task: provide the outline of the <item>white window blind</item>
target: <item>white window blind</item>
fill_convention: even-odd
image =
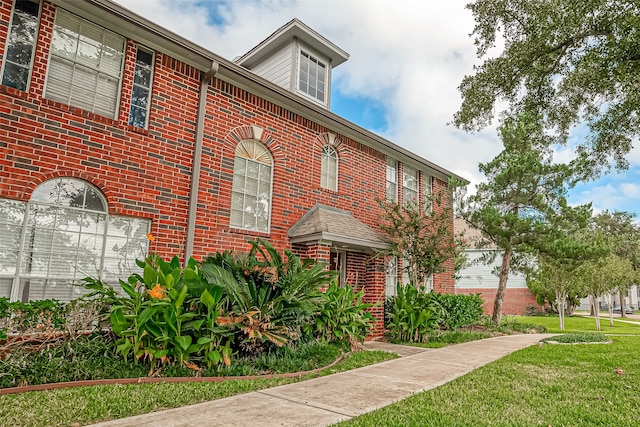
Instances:
[[[123,62],[125,38],[61,9],[57,9],[52,40],[51,53],[45,93],[45,98],[67,104],[111,118],[116,118]]]

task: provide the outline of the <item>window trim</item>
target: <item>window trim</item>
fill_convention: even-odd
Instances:
[[[108,239],[114,230],[112,220],[125,218],[146,222],[146,230],[142,230],[147,235],[151,226],[151,221],[147,218],[117,215],[109,214],[108,200],[102,191],[96,186],[85,180],[73,177],[65,176],[50,179],[42,182],[34,189],[29,200],[18,202],[24,206],[24,212],[21,224],[20,239],[16,254],[15,271],[10,274],[2,274],[1,278],[10,280],[9,297],[11,301],[23,301],[25,289],[21,286],[24,280],[47,281],[77,282],[81,280],[78,275],[86,275],[78,270],[78,245],[74,246],[76,250],[75,263],[73,277],[63,273],[52,274],[49,266],[46,273],[38,272],[34,274],[22,271],[28,249],[27,235],[30,227],[29,219],[33,212],[33,208],[41,206],[58,210],[72,211],[100,215],[104,216],[104,230],[98,233],[92,233],[82,228],[77,232],[79,238],[93,235],[102,237],[98,257],[96,257],[97,277],[102,280],[110,280],[106,277],[111,277],[105,269],[105,261],[113,258],[107,250]],[[48,182],[56,182],[59,181],[73,181],[81,183],[84,187],[83,199],[86,203],[88,191],[94,192],[102,202],[102,209],[90,208],[85,205],[81,207],[67,206],[56,201],[34,199],[35,192]],[[48,256],[50,266],[54,251],[53,246],[56,242],[52,238],[51,247],[47,247],[45,251],[37,251]],[[144,241],[148,244],[144,249],[144,255],[128,254],[125,258],[133,263],[140,256],[146,256],[149,250],[148,241]],[[131,236],[127,236],[127,241],[137,241]],[[49,229],[55,232],[59,227]],[[36,299],[29,295],[25,295],[30,299]],[[2,197],[0,200],[10,200]],[[131,274],[125,271],[121,274]]]
[[[338,151],[331,144],[327,144],[322,147],[321,156],[321,180],[320,184],[321,188],[328,190],[338,192],[339,161]],[[327,167],[329,161],[335,161],[335,178],[333,182],[329,182],[329,179]],[[331,150],[332,155],[325,153],[325,150]]]
[[[423,201],[422,204],[426,213],[431,213],[433,210],[433,177],[425,172],[421,172],[422,176],[423,189],[422,194]]]
[[[394,203],[398,203],[398,161],[391,157],[387,156],[387,160],[385,166],[385,199],[390,202]],[[387,194],[387,190],[386,183],[391,183],[395,186],[394,199],[389,199]],[[387,178],[389,177],[390,162],[393,162],[394,164],[393,168],[395,181],[391,181]]]
[[[403,174],[402,185],[403,205],[407,206],[412,203],[419,203],[420,192],[419,177],[419,170],[415,168],[410,167],[404,164],[403,165]],[[409,169],[415,173],[415,180],[416,184],[415,188],[407,187],[405,184],[405,177],[408,176]],[[415,198],[412,200],[407,200],[405,190],[411,191],[412,193],[415,192]]]
[[[35,61],[41,19],[43,6],[42,4],[42,0],[26,0],[38,5],[38,12],[36,19],[37,24],[34,36],[34,43],[32,47],[32,52],[28,70],[29,70],[28,75],[27,84],[24,92],[30,92],[30,86],[33,75],[33,69]],[[9,42],[9,35],[11,31],[17,1],[13,0],[7,31],[7,38],[5,41],[2,62],[2,66],[0,70],[0,85],[7,87],[13,87],[11,86],[3,85],[4,75],[7,63],[11,62],[7,58],[7,53]],[[23,90],[14,88],[17,90]]]
[[[330,67],[329,61],[323,58],[316,53],[312,54],[310,49],[298,44],[295,74],[295,92],[300,95],[305,97],[320,105],[327,106],[329,105],[329,95],[328,91],[329,89]],[[325,71],[324,92],[324,100],[321,100],[315,96],[308,93],[300,89],[301,58],[303,54],[309,57],[309,60],[314,60],[319,64],[323,65]],[[316,83],[317,81],[317,75],[316,77]]]
[[[392,297],[397,295],[397,286],[400,282],[398,279],[398,258],[395,256],[390,257],[385,266],[385,297]],[[388,281],[393,277],[395,282],[391,285]],[[391,268],[394,271],[390,271]]]
[[[273,155],[266,145],[259,140],[254,138],[249,138],[239,142],[236,147],[234,154],[234,171],[232,176],[235,176],[236,159],[238,159],[239,149],[244,143],[249,142],[260,145],[265,150],[264,153],[268,154],[271,164],[267,164],[263,162],[243,156],[242,157],[243,159],[267,166],[271,168],[269,188],[269,207],[267,219],[267,230],[261,230],[257,228],[247,228],[243,226],[236,225],[232,223],[233,203],[234,184],[232,179],[230,206],[229,204],[229,226],[234,229],[241,230],[248,232],[252,232],[269,234],[271,230],[271,224],[273,205],[273,190],[275,170],[275,163]],[[243,189],[243,195],[245,195],[244,188]],[[245,185],[246,183],[246,175],[245,177]],[[243,211],[245,207],[243,204]]]
[[[131,99],[129,105],[129,115],[127,123],[131,126],[141,129],[148,129],[151,104],[155,71],[156,52],[148,47],[139,44],[136,49],[136,56],[134,60],[134,74],[132,80]],[[131,123],[131,112],[134,108],[133,101],[133,93],[136,85],[135,80],[135,72],[138,65],[137,60],[138,51],[141,50],[151,54],[150,75],[148,91],[149,91],[148,95],[144,127],[137,126]],[[136,86],[143,87],[140,84]],[[125,52],[126,50],[126,44],[125,46]]]
[[[65,9],[58,7],[55,13],[52,29],[51,41],[49,47],[45,81],[43,89],[43,98],[51,101],[56,102],[94,114],[114,120],[118,120],[120,115],[122,96],[122,89],[124,78],[124,74],[126,63],[127,48],[129,39],[121,34],[111,30],[104,26],[82,16],[71,12]],[[55,31],[56,20],[60,12],[68,14],[99,27],[103,29],[104,32],[108,32],[117,36],[123,39],[122,61],[121,61],[118,80],[118,86],[116,92],[114,116],[107,116],[95,111],[95,98],[91,111],[77,105],[73,104],[68,100],[65,102],[53,99],[46,96],[49,87],[51,74],[51,59],[58,56],[53,54],[53,34]],[[60,57],[62,61],[71,62],[74,66],[74,71],[76,65],[86,68],[93,71],[97,71],[99,76],[100,71],[78,63],[76,60],[72,61],[65,58]],[[113,76],[103,73],[109,77],[114,78]]]

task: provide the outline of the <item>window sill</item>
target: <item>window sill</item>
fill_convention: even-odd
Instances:
[[[150,134],[149,130],[144,128],[142,128],[135,126],[127,124],[126,126],[126,130],[132,132],[147,136]]]
[[[320,186],[320,190],[323,192],[328,193],[334,195],[339,195],[339,192],[337,190],[333,190],[321,187]]]
[[[244,235],[256,237],[260,237],[269,238],[270,236],[270,232],[263,232],[255,230],[251,230],[233,227],[232,226],[228,229],[231,233]]]
[[[0,85],[0,93],[3,94],[22,99],[27,99],[29,94],[27,91],[24,91],[10,87],[11,86]]]
[[[112,126],[116,126],[120,123],[118,120],[97,114],[83,109],[59,102],[44,98],[42,103],[48,106],[75,114],[83,117],[90,120],[106,124]]]

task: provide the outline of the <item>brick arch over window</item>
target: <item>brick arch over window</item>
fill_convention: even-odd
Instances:
[[[320,150],[324,147],[328,145],[335,149],[339,155],[346,149],[346,145],[342,143],[342,141],[334,134],[328,132],[324,132],[315,138],[314,145],[320,149]]]
[[[230,145],[235,150],[236,146],[242,141],[249,140],[256,140],[263,144],[271,153],[274,158],[274,161],[280,158],[281,152],[280,154],[281,148],[276,139],[272,137],[270,132],[263,129],[263,128],[253,125],[244,125],[231,130],[225,139],[226,143]]]

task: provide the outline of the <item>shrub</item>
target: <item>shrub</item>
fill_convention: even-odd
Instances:
[[[26,303],[19,301],[9,302],[8,297],[0,298],[0,329],[7,334],[15,334],[50,333],[58,331],[64,331],[65,325],[65,303],[54,299],[49,299],[33,301]]]
[[[390,321],[388,325],[389,335],[392,340],[414,342],[427,342],[429,332],[436,328],[440,319],[443,317],[443,310],[441,305],[431,296],[433,294],[426,293],[410,284],[405,285],[397,284],[397,294],[393,301],[391,309]]]
[[[262,240],[251,241],[252,248],[248,254],[219,253],[206,259],[202,266],[206,280],[211,284],[219,285],[223,290],[226,299],[223,308],[227,314],[222,320],[237,332],[236,336],[241,349],[249,354],[258,354],[266,350],[269,345],[281,346],[289,342],[300,339],[304,328],[313,323],[314,316],[318,314],[324,299],[319,289],[326,287],[335,276],[335,272],[325,271],[325,265],[310,259],[302,260],[290,251],[285,249],[286,262],[273,246]]]
[[[312,335],[323,341],[339,341],[348,342],[353,348],[357,342],[362,342],[371,328],[373,318],[367,310],[371,304],[361,302],[365,291],[355,292],[351,286],[339,287],[335,281],[324,292],[324,303],[315,317],[313,325],[309,328]]]
[[[540,340],[543,342],[548,342],[567,343],[571,344],[576,343],[606,343],[610,341],[604,334],[597,332],[580,332],[578,333],[573,333],[558,335]]]
[[[114,337],[107,333],[95,332],[89,335],[80,335],[70,338],[61,339],[48,345],[33,345],[26,343],[14,349],[3,358],[0,358],[0,388],[70,381],[112,378],[124,378],[146,376],[148,368],[125,361],[115,353]]]
[[[439,321],[440,326],[445,329],[450,330],[473,324],[479,321],[483,314],[483,300],[479,294],[470,295],[462,294],[451,294],[431,293],[430,296],[443,307],[444,316]]]

